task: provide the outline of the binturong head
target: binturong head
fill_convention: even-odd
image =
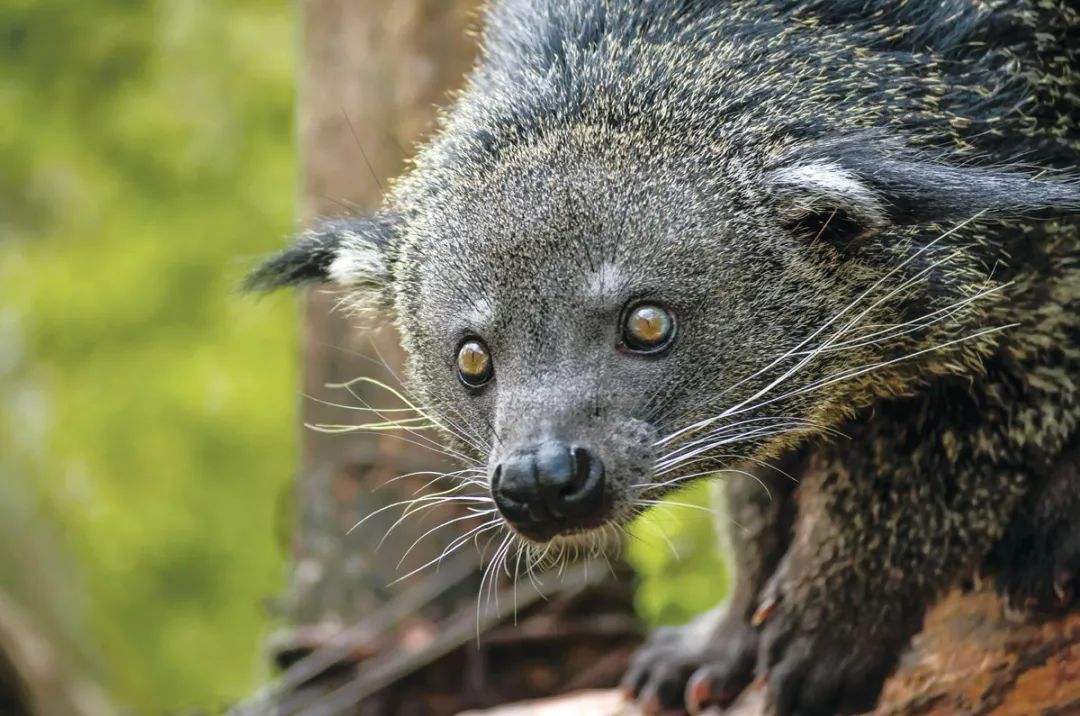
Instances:
[[[496,509],[514,531],[530,542],[575,541],[608,525],[623,524],[674,486],[748,460],[767,460],[809,434],[823,435],[879,396],[904,393],[929,374],[975,372],[1009,323],[995,312],[1009,276],[992,273],[1006,217],[1072,212],[1080,204],[1076,187],[1009,171],[948,163],[872,133],[858,132],[814,139],[716,134],[695,143],[626,129],[568,126],[494,151],[486,139],[462,140],[451,126],[446,137],[430,146],[381,212],[372,217],[338,219],[317,225],[251,275],[250,288],[265,289],[308,282],[331,282],[349,291],[353,304],[385,312],[397,323],[408,358],[407,385],[456,449],[482,465]]]

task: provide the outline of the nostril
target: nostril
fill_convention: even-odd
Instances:
[[[593,459],[589,450],[581,446],[573,446],[572,453],[575,469],[575,482],[580,485],[587,481],[591,470]]]
[[[570,473],[567,480],[562,483],[557,491],[558,496],[563,499],[570,498],[584,489],[588,481],[593,461],[591,454],[588,449],[580,446],[575,446],[570,449]]]
[[[587,511],[598,507],[603,500],[605,491],[604,480],[604,469],[602,461],[593,453],[589,449],[582,446],[575,446],[570,450],[574,468],[574,478],[568,488],[561,495],[564,503],[576,510],[582,509]]]
[[[499,512],[510,522],[518,525],[535,522],[538,518],[533,475],[534,470],[531,458],[528,454],[513,454],[492,469],[490,480],[491,495]]]

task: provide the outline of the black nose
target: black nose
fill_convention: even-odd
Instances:
[[[526,536],[543,541],[560,533],[597,526],[605,520],[609,508],[602,461],[585,447],[568,445],[557,441],[549,441],[511,454],[494,468],[491,480],[492,495],[498,508],[505,518]]]

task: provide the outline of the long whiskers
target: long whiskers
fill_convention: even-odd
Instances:
[[[953,252],[949,255],[931,263],[893,289],[864,308],[827,338],[822,344],[806,353],[791,367],[746,398],[715,416],[677,431],[663,438],[660,442],[668,442],[687,432],[717,422],[737,413],[744,412],[743,407],[757,400],[788,379],[814,360],[822,351],[837,341],[877,307],[890,300],[957,254]],[[954,226],[900,262],[862,292],[853,300],[797,344],[752,374],[732,384],[722,391],[720,395],[728,393],[749,381],[762,375],[797,354],[801,354],[803,348],[850,312],[854,310],[886,281],[947,237],[974,221],[985,212],[979,212],[974,216]]]
[[[955,319],[959,313],[976,302],[999,293],[1011,284],[1006,283],[977,291],[948,305],[901,323],[878,327],[863,324],[878,307],[904,294],[928,276],[934,269],[955,258],[962,249],[958,249],[927,264],[878,297],[868,300],[886,281],[942,240],[978,218],[981,212],[943,233],[889,270],[858,296],[798,343],[758,370],[721,391],[721,396],[794,358],[794,364],[781,369],[776,377],[766,380],[765,385],[718,413],[679,428],[657,440],[654,446],[671,448],[654,460],[654,479],[705,460],[748,459],[752,457],[716,453],[717,448],[792,432],[828,429],[803,418],[788,416],[754,416],[763,408],[924,355],[1013,328],[1016,324],[986,328],[924,348],[917,348],[901,355],[843,369],[775,395],[774,390],[791,379],[823,354],[856,350],[867,346],[900,340],[909,335]],[[698,470],[659,482],[635,485],[635,489],[661,491],[696,478],[723,470]],[[808,347],[817,337],[825,335],[816,346]],[[752,417],[732,420],[746,413]],[[870,329],[855,333],[861,326]],[[748,476],[761,480],[750,473],[742,472]],[[827,329],[837,327],[826,335]]]

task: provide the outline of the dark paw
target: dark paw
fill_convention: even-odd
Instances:
[[[762,644],[759,654],[758,673],[766,679],[768,700],[777,716],[826,716],[861,713],[872,710],[876,704],[885,680],[895,667],[904,640],[871,636],[868,629],[865,638],[858,636],[858,631],[844,630],[845,636],[841,636],[825,626],[813,632],[806,632],[800,626],[797,616],[778,608],[770,616],[762,634]]]
[[[1006,598],[1011,611],[1023,616],[1062,613],[1080,604],[1080,511],[1080,447],[1076,447],[1051,473],[1041,491],[1030,498],[1031,504],[1026,505],[988,556],[984,566],[984,572],[994,575],[998,590]]]
[[[990,565],[997,571],[996,578],[997,587],[1006,599],[1010,611],[1020,616],[1054,614],[1068,610],[1077,602],[1080,595],[1080,533],[1052,547],[1029,547],[1022,552],[1015,548],[1002,563]]]
[[[715,626],[692,623],[683,627],[658,629],[635,655],[621,685],[628,698],[636,699],[647,714],[697,712],[709,705],[728,706],[752,679],[759,640],[758,634],[747,625],[731,621]]]
[[[1063,569],[1052,571],[1031,569],[1010,572],[1003,581],[1007,582],[1002,585],[1010,612],[1019,616],[1057,614],[1068,610],[1076,603],[1080,589],[1080,575],[1071,570]]]
[[[1039,550],[1031,549],[1023,559],[1013,559],[998,575],[998,586],[1005,594],[1010,608],[1024,613],[1047,614],[1060,613],[1070,609],[1080,601],[1080,528],[1073,531],[1051,549]]]
[[[711,706],[725,708],[731,705],[751,682],[753,678],[758,639],[756,634],[747,628],[738,639],[730,644],[728,649],[700,666],[690,677],[685,692],[685,700],[688,711],[694,715]]]

